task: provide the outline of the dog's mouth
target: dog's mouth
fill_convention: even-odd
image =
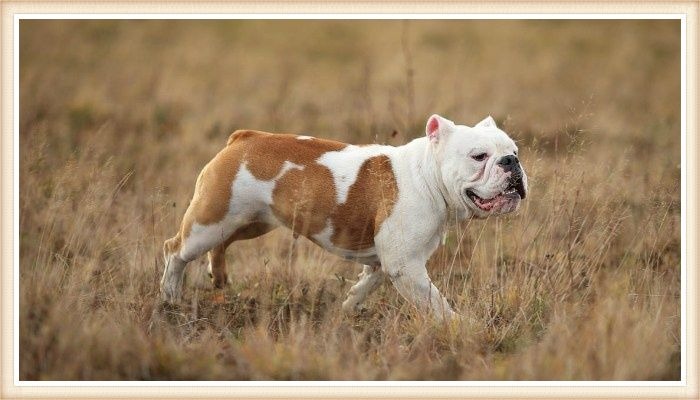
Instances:
[[[524,185],[521,177],[517,177],[509,180],[509,184],[502,192],[491,198],[487,199],[478,196],[478,195],[468,188],[465,192],[466,196],[481,210],[487,212],[494,211],[502,208],[506,203],[517,202],[526,197]]]

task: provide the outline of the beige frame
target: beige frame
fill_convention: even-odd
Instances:
[[[480,396],[513,398],[530,397],[651,397],[698,398],[697,360],[697,313],[698,255],[696,246],[698,221],[697,206],[697,145],[698,109],[697,48],[699,5],[694,1],[594,2],[436,2],[390,1],[378,3],[365,1],[328,3],[322,2],[213,2],[169,3],[152,1],[118,2],[2,1],[0,23],[2,42],[2,129],[0,158],[2,165],[1,185],[2,199],[0,256],[2,261],[0,303],[2,309],[1,398],[132,397],[142,398],[179,397],[187,398],[198,397],[316,397],[453,397]],[[486,383],[468,387],[432,386],[409,386],[393,383],[353,386],[343,383],[320,386],[290,386],[281,381],[267,386],[244,386],[236,385],[213,387],[205,384],[189,386],[116,386],[110,383],[101,386],[15,386],[13,337],[14,331],[14,296],[13,263],[15,259],[13,225],[16,211],[13,207],[14,194],[15,142],[13,113],[14,87],[14,16],[18,14],[49,13],[292,13],[386,13],[389,18],[397,8],[404,13],[490,13],[605,13],[684,14],[686,39],[685,87],[686,103],[685,144],[684,148],[686,183],[683,201],[686,206],[684,239],[686,311],[685,385],[667,386],[643,386],[632,383],[624,386],[583,386],[579,383],[560,382],[534,386],[516,382],[511,385],[494,387]]]

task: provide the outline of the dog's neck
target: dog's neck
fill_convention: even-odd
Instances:
[[[416,192],[417,198],[422,198],[429,202],[432,207],[438,212],[442,220],[446,220],[448,212],[452,209],[450,198],[446,187],[442,178],[438,163],[426,137],[414,139],[414,140],[398,148],[403,152],[401,159],[407,161]]]

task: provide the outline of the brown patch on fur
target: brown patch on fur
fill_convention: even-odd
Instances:
[[[271,207],[274,214],[279,219],[296,234],[307,236],[318,233],[324,229],[327,220],[336,206],[336,198],[333,176],[328,168],[319,164],[313,163],[305,165],[303,170],[293,169],[286,173],[277,183],[273,192],[273,203]]]
[[[366,249],[374,246],[374,238],[382,223],[391,212],[398,196],[398,188],[389,158],[385,155],[379,155],[366,160],[361,167],[356,180],[349,190],[347,201],[341,205],[337,205],[334,181],[331,171],[326,167],[315,163],[305,166],[304,170],[290,170],[278,182],[273,193],[273,202],[272,207],[274,214],[297,234],[309,237],[322,231],[326,226],[328,220],[332,222],[333,230],[332,241],[335,246],[350,250]]]
[[[245,160],[247,168],[256,179],[268,181],[276,177],[285,161],[304,166],[310,165],[323,154],[330,151],[339,151],[346,147],[345,143],[325,139],[299,140],[297,135],[287,134],[275,134],[264,137],[259,140],[251,141]]]
[[[331,241],[338,247],[351,250],[365,249],[374,246],[374,237],[377,233],[383,221],[389,216],[398,197],[398,187],[389,157],[385,155],[379,155],[366,160],[361,167],[356,180],[350,188],[348,194],[347,201],[335,209],[331,217],[334,229]]]

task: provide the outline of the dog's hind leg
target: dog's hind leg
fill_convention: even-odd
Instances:
[[[347,299],[342,303],[342,309],[346,312],[351,312],[356,311],[361,303],[363,303],[367,296],[379,286],[383,280],[384,276],[379,264],[375,265],[364,265],[363,270],[358,276],[359,279],[357,283],[350,288]]]
[[[176,236],[165,241],[164,246],[164,263],[165,265],[163,275],[160,282],[161,292],[162,300],[168,303],[176,303],[180,300],[184,272],[187,262],[178,256],[181,245],[180,232]]]
[[[240,240],[244,240],[254,238],[262,235],[274,229],[275,225],[259,222],[254,222],[238,228],[226,241],[209,250],[208,255],[209,263],[207,269],[210,277],[215,288],[222,288],[230,283],[229,277],[227,271],[225,252],[229,245],[235,241]]]
[[[180,300],[186,265],[212,249],[217,249],[214,254],[215,265],[222,265],[227,240],[231,235],[231,230],[235,229],[227,220],[216,224],[206,225],[192,224],[189,229],[182,229],[178,235],[164,243],[164,250],[165,268],[161,283],[161,289],[163,300],[170,303],[176,303]],[[216,267],[217,274],[225,281],[225,263],[224,267]],[[189,231],[187,235],[181,233]]]
[[[182,289],[185,269],[188,263],[194,260],[203,254],[225,242],[236,229],[236,221],[229,218],[223,218],[214,224],[198,224],[196,201],[193,201],[185,213],[178,234],[164,243],[164,257],[165,267],[161,283],[161,291],[163,300],[170,303],[176,303],[180,300]]]
[[[222,244],[215,247],[207,253],[209,262],[207,269],[209,275],[215,288],[219,289],[225,287],[226,284],[230,283],[226,269],[226,264],[225,255],[227,244]]]
[[[182,220],[178,235],[167,241],[164,246],[166,268],[161,283],[163,297],[166,301],[177,302],[180,296],[185,268],[187,263],[214,249],[211,255],[212,269],[217,285],[222,285],[226,282],[224,253],[228,244],[245,236],[250,226],[256,224],[256,216],[262,213],[266,203],[258,198],[255,191],[251,189],[251,182],[243,183],[239,189],[235,189],[237,177],[241,171],[241,161],[247,150],[245,143],[230,143],[215,156],[201,171],[197,179],[193,196]],[[244,174],[244,181],[251,178]]]

